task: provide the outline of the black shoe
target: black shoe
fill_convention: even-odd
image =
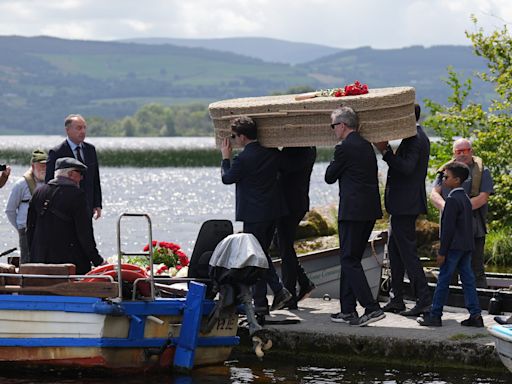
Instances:
[[[399,313],[402,311],[406,310],[406,307],[404,303],[391,300],[387,304],[386,303],[382,309],[383,312],[396,313],[394,314]]]
[[[331,317],[331,321],[338,323],[349,323],[353,320],[358,319],[358,315],[357,312],[354,312],[346,314],[339,312],[341,313],[331,314],[330,319]]]
[[[414,307],[408,310],[402,311],[401,310],[400,315],[410,317],[417,317],[425,313],[430,311],[430,309],[431,305],[424,306],[416,305]]]
[[[349,323],[350,326],[357,326],[361,327],[385,318],[385,313],[380,309],[374,311],[367,314],[364,314],[360,317],[350,320]]]
[[[266,306],[257,306],[254,308],[255,314],[260,315],[264,315],[262,316],[269,315],[269,309],[268,305]]]
[[[311,281],[310,280],[308,284],[304,286],[300,286],[299,292],[297,296],[297,302],[309,297],[310,293],[316,288],[315,284]]]
[[[292,297],[292,295],[287,289],[283,287],[281,291],[274,295],[274,299],[270,309],[271,311],[276,310],[282,309],[286,304]]]
[[[494,319],[498,324],[503,325],[512,324],[512,316],[506,318],[502,316],[495,316]]]
[[[442,322],[441,317],[436,316],[432,316],[431,314],[427,312],[423,316],[418,318],[417,321],[421,326],[425,326],[440,327],[442,326]]]
[[[484,324],[483,319],[481,315],[477,315],[475,316],[471,316],[467,319],[462,321],[461,324],[463,326],[472,327],[476,327],[480,328],[484,327]]]
[[[291,299],[284,305],[283,309],[296,310],[298,309],[297,301],[292,299]]]

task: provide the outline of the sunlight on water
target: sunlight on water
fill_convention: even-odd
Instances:
[[[209,219],[228,219],[234,222],[235,192],[235,185],[222,185],[220,177],[220,168],[205,167],[201,168],[125,168],[104,167],[100,169],[103,194],[103,217],[94,222],[94,229],[99,251],[103,256],[108,257],[117,254],[116,228],[119,215],[124,212],[148,213],[152,220],[154,240],[171,241],[179,243],[187,254],[191,253],[197,234],[202,223]],[[336,203],[338,199],[337,185],[328,185],[322,180],[327,164],[320,163],[315,165],[312,177],[310,194],[312,207],[325,206]],[[122,221],[122,235],[123,250],[130,252],[140,251],[148,241],[146,222],[138,218],[127,218]],[[17,247],[17,235],[3,213],[0,216],[0,252],[13,247]],[[21,177],[26,168],[22,166],[13,166],[12,176],[5,187],[0,190],[0,208],[4,209],[12,184],[17,178]],[[235,230],[241,230],[241,223],[235,223]]]

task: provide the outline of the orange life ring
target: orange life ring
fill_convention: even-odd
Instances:
[[[121,277],[123,282],[133,283],[136,280],[140,278],[145,278],[149,277],[145,269],[139,266],[131,264],[121,264]],[[117,281],[117,264],[108,264],[96,267],[87,273],[86,275],[100,275],[111,276]],[[151,295],[150,285],[147,282],[137,283],[137,288],[141,295],[147,297]],[[90,282],[105,281],[104,279],[92,277],[81,280],[85,283]]]

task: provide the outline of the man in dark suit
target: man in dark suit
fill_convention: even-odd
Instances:
[[[280,177],[280,183],[288,209],[288,214],[278,219],[277,224],[277,237],[280,257],[282,261],[281,271],[284,286],[292,293],[292,298],[286,306],[290,309],[298,309],[297,302],[306,297],[315,287],[314,283],[309,279],[299,262],[294,247],[294,243],[298,225],[308,211],[310,202],[309,193],[310,179],[316,157],[316,147],[287,147],[282,149],[281,156],[283,164]],[[299,286],[298,295],[296,289],[297,282]]]
[[[85,165],[73,158],[67,157],[56,160],[56,177],[40,187],[36,189],[30,202],[27,220],[27,237],[30,250],[29,262],[36,263],[75,263],[77,274],[84,274],[91,270],[91,263],[96,266],[103,263],[103,258],[99,255],[93,235],[92,224],[86,201],[85,194],[79,187],[80,180],[87,169]]]
[[[416,220],[419,214],[427,213],[427,201],[425,185],[430,152],[430,141],[421,126],[417,124],[417,132],[415,136],[403,139],[395,154],[387,142],[375,143],[376,147],[381,151],[384,160],[389,165],[385,193],[385,203],[386,209],[391,216],[388,247],[391,270],[391,279],[392,299],[382,308],[386,312],[400,313],[405,316],[418,316],[422,313],[428,311],[431,304],[431,296],[423,269],[417,254],[416,231]],[[403,299],[403,292],[402,288],[405,270],[410,280],[417,299],[416,305],[407,311]],[[416,104],[415,108],[416,120],[419,121],[420,107]]]
[[[341,107],[331,114],[331,126],[337,138],[343,141],[335,147],[334,158],[326,169],[325,180],[329,185],[339,181],[339,203],[338,218],[339,238],[341,250],[340,260],[341,266],[340,292],[341,312],[330,316],[333,322],[344,322],[354,326],[363,326],[386,317],[378,303],[373,297],[361,263],[364,251],[376,220],[382,216],[377,171],[377,162],[372,145],[358,134],[359,121],[356,113],[349,107]],[[365,313],[359,317],[356,311],[356,299],[365,309]]]
[[[54,178],[55,163],[57,159],[65,157],[72,157],[83,163],[87,166],[87,171],[80,183],[80,187],[85,193],[87,204],[87,208],[90,215],[97,219],[101,216],[102,204],[102,196],[99,171],[98,162],[95,147],[91,144],[84,142],[86,135],[87,126],[84,118],[80,115],[76,114],[72,114],[65,118],[65,127],[67,138],[62,143],[50,150],[47,164],[45,181],[47,182]]]
[[[222,183],[227,184],[236,183],[236,221],[243,221],[243,232],[255,235],[267,257],[269,268],[264,277],[255,284],[253,293],[255,312],[260,315],[268,314],[268,304],[266,296],[268,283],[274,294],[274,300],[270,309],[281,309],[292,296],[282,284],[275,270],[268,252],[275,228],[275,221],[283,215],[283,200],[279,190],[278,179],[278,173],[280,165],[280,154],[278,150],[261,146],[257,140],[257,128],[255,123],[250,117],[241,117],[234,120],[231,126],[232,133],[231,138],[238,146],[243,147],[242,152],[231,161],[232,149],[230,138],[225,138],[222,144],[221,151],[223,160],[221,165]]]

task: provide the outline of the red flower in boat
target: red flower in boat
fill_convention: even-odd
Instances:
[[[188,266],[189,260],[187,256],[181,249],[179,245],[171,242],[167,242],[163,241],[159,242],[154,240],[152,241],[153,247],[153,262],[155,265],[160,264],[165,264],[169,268],[174,267],[179,270],[183,267]],[[149,250],[149,243],[142,249],[146,252],[150,251]]]

